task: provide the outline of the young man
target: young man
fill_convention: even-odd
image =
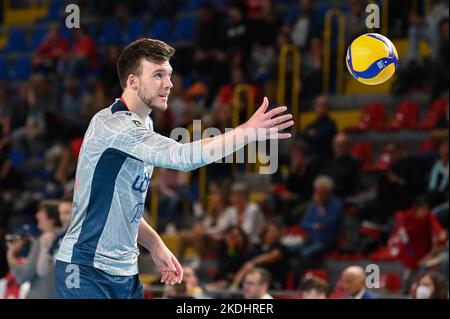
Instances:
[[[181,282],[183,275],[182,267],[157,234],[142,218],[146,193],[154,166],[186,171],[192,170],[217,160],[256,140],[289,138],[291,134],[278,132],[293,125],[292,115],[278,115],[287,109],[281,106],[267,112],[268,102],[267,97],[261,106],[247,122],[234,130],[221,135],[187,144],[182,144],[153,132],[153,126],[149,115],[152,110],[166,111],[168,97],[172,84],[170,79],[172,71],[169,61],[175,50],[163,42],[151,39],[140,39],[126,46],[118,60],[117,65],[120,82],[123,89],[122,97],[108,108],[102,110],[94,116],[85,135],[78,162],[72,220],[57,257],[56,268],[56,297],[61,298],[142,298],[143,292],[138,279],[138,256],[137,241],[150,251],[155,264],[162,273],[161,282],[172,285]],[[212,153],[223,145],[233,146],[223,154]],[[255,137],[255,129],[260,133]]]

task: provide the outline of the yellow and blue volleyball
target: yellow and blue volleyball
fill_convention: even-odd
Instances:
[[[355,39],[348,48],[346,59],[347,68],[353,77],[360,82],[369,85],[377,85],[386,81],[392,77],[398,66],[398,54],[396,48],[390,40],[384,36],[376,33],[367,33]]]

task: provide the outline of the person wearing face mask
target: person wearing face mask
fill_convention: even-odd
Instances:
[[[448,284],[445,278],[440,273],[436,272],[427,272],[420,275],[412,287],[411,292],[411,297],[414,299],[448,299]]]

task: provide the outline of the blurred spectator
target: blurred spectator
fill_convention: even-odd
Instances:
[[[194,298],[199,299],[205,298],[205,296],[203,290],[199,285],[199,280],[193,268],[189,266],[183,266],[183,282],[185,283],[186,287],[186,295]]]
[[[98,80],[94,82],[92,91],[87,94],[83,95],[83,100],[80,111],[83,125],[87,127],[94,115],[106,106],[112,104],[113,100],[107,93],[104,82]],[[81,121],[80,117],[77,121]]]
[[[219,92],[214,102],[214,109],[221,109],[225,107],[232,108],[233,98],[233,93],[236,86],[240,84],[244,84],[248,83],[246,74],[242,68],[237,66],[230,69],[230,76],[231,82],[222,86],[219,90]],[[246,99],[244,99],[244,94],[241,94],[239,101],[240,101],[239,108],[240,119],[246,119],[248,110],[247,109]],[[255,101],[260,101],[259,91],[258,87],[254,85],[250,84],[250,90],[252,90]]]
[[[181,283],[173,285],[164,285],[162,297],[164,299],[193,299],[193,297],[189,296],[188,293],[187,289],[187,285],[185,281],[182,281]]]
[[[249,51],[250,45],[250,34],[249,25],[246,16],[245,9],[245,5],[240,5],[237,1],[232,3],[228,6],[227,13],[225,20],[225,33],[224,31],[225,39],[225,48],[230,52],[237,50],[243,50],[246,57]]]
[[[245,276],[243,283],[243,295],[244,299],[274,299],[268,292],[271,281],[271,277],[269,272],[262,268],[254,268],[249,270]]]
[[[300,287],[302,296],[302,299],[327,299],[327,295],[328,285],[325,281],[319,278],[315,277],[310,277],[312,278],[307,279],[302,283]]]
[[[447,138],[440,144],[439,149],[439,158],[433,166],[429,177],[428,188],[429,195],[431,200],[430,204],[432,208],[449,200],[449,143]]]
[[[61,106],[61,114],[64,120],[69,122],[72,124],[78,124],[81,120],[82,103],[83,99],[83,94],[79,83],[77,79],[73,78],[66,78],[64,85],[64,91],[62,95]]]
[[[13,149],[21,151],[25,154],[29,154],[44,149],[48,141],[45,140],[49,131],[58,130],[60,135],[59,124],[48,122],[50,116],[56,112],[57,98],[53,89],[42,74],[34,74],[31,79],[31,87],[24,89],[21,93],[25,95],[23,103],[27,104],[27,114],[24,126],[15,130],[11,136],[11,141]],[[51,138],[56,135],[55,133]]]
[[[180,223],[182,220],[182,213],[181,215],[183,201],[185,201],[189,207],[191,202],[188,190],[188,179],[189,175],[188,173],[164,168],[159,169],[158,190],[160,194],[159,203],[159,215],[158,228],[163,229],[175,227],[181,227]],[[144,179],[147,184],[150,182],[150,176],[146,176]]]
[[[276,200],[280,202],[276,205],[281,207],[279,209],[286,225],[291,225],[297,222],[306,207],[305,206],[308,200],[310,199],[313,192],[313,182],[317,175],[319,168],[318,163],[308,155],[308,146],[302,141],[297,141],[291,146],[289,151],[290,159],[289,172],[285,184],[281,187],[275,186],[274,188]]]
[[[46,73],[55,73],[60,59],[68,52],[69,48],[69,44],[67,40],[59,34],[59,26],[55,25],[50,27],[47,33],[38,47],[34,56],[32,60],[32,65],[34,70],[38,71],[42,71]]]
[[[333,179],[335,187],[334,193],[338,196],[342,198],[354,195],[354,193],[358,186],[359,182],[359,171],[360,165],[359,161],[350,154],[350,148],[348,136],[344,133],[337,133],[333,140],[333,150],[334,156],[331,158],[325,161],[321,173],[322,174],[329,176]]]
[[[263,4],[262,8],[257,16],[250,20],[250,37],[253,44],[259,44],[265,47],[272,46],[275,42],[276,37],[279,29],[280,23],[276,15],[276,11],[274,7],[274,2],[271,0],[263,0],[264,4]]]
[[[253,80],[258,83],[262,83],[267,81],[272,78],[273,78],[275,62],[276,62],[275,50],[273,46],[269,45],[259,44],[261,43],[255,43],[252,50],[251,54],[252,68],[253,72],[252,74]]]
[[[410,25],[408,39],[409,46],[408,53],[408,60],[418,60],[419,44],[422,39],[426,41],[431,45],[432,51],[432,56],[434,60],[438,59],[440,47],[440,34],[439,25],[442,20],[449,17],[449,11],[448,0],[441,0],[434,4],[426,17],[420,15],[413,10],[410,15]]]
[[[185,90],[182,76],[179,74],[173,74],[171,78],[173,85],[170,93],[169,98],[168,104],[170,109],[173,114],[175,127],[181,126],[186,127],[190,125],[192,121],[189,115],[189,110],[187,102],[185,96]]]
[[[363,268],[359,266],[348,266],[342,273],[341,278],[344,291],[347,293],[347,299],[378,299],[378,296],[374,293],[367,289],[366,284],[366,276],[365,272]]]
[[[283,231],[281,225],[273,221],[268,221],[261,236],[262,238],[261,244],[257,245],[253,250],[254,257],[248,261],[240,268],[233,281],[233,286],[238,286],[248,271],[255,267],[261,267],[267,270],[271,275],[272,281],[269,285],[276,289],[282,289],[286,278],[286,274],[288,267],[283,251],[284,249],[280,242]]]
[[[200,50],[204,50],[207,52],[212,49],[218,48],[222,46],[223,36],[223,29],[222,20],[220,16],[210,4],[206,3],[199,8],[199,11],[196,29],[196,45]]]
[[[418,276],[415,283],[412,287],[411,292],[411,297],[414,299],[448,299],[448,282],[440,273],[434,272],[426,272]]]
[[[37,266],[38,258],[46,243],[50,242],[49,237],[56,232],[61,225],[57,208],[54,203],[43,202],[36,214],[37,226],[42,233],[39,238],[31,238],[31,245],[25,265],[21,265],[18,260],[18,253],[25,243],[23,239],[8,243],[7,259],[9,267],[16,281],[21,284],[25,282],[30,282],[30,289],[27,295],[26,299],[52,299],[54,291],[54,277],[50,274],[41,276],[38,271]]]
[[[379,217],[382,222],[391,216],[395,211],[408,209],[412,205],[413,199],[425,190],[428,169],[425,165],[424,161],[418,156],[405,154],[404,146],[396,143],[391,143],[386,146],[387,161],[391,165],[385,174],[381,175],[378,181],[377,190],[378,213],[374,214]]]
[[[117,98],[121,95],[121,91],[120,83],[118,78],[117,69],[116,63],[120,53],[118,46],[114,45],[109,45],[106,51],[106,61],[101,64],[99,70],[99,79],[103,85],[106,93],[109,99]]]
[[[321,23],[319,18],[315,12],[314,8],[314,4],[312,0],[299,0],[300,12],[294,25],[292,29],[291,37],[293,44],[300,48],[303,51],[307,50],[312,39],[320,36]]]
[[[70,224],[71,219],[72,215],[72,202],[68,200],[62,200],[57,203],[58,215],[61,227],[54,232],[47,232],[41,235],[40,242],[41,247],[37,261],[36,268],[36,273],[41,277],[54,276],[54,268],[55,258],[60,246],[60,244]]]
[[[312,153],[322,159],[330,157],[332,154],[331,146],[332,140],[337,131],[336,122],[329,116],[330,106],[328,97],[324,95],[320,95],[315,99],[314,106],[314,112],[317,118],[301,132],[300,137],[305,140],[308,144]]]
[[[431,136],[434,138],[439,139],[448,139],[449,137],[449,106],[447,101],[447,106],[445,114],[438,119],[436,123],[431,132]]]
[[[251,248],[248,237],[244,231],[238,226],[231,226],[226,232],[225,239],[220,242],[219,249],[219,255],[218,259],[220,267],[218,273],[216,274],[213,282],[209,284],[207,290],[222,289],[229,285],[242,265],[251,258]]]
[[[0,152],[3,152],[3,150],[9,142],[10,138],[11,126],[12,109],[10,105],[11,101],[9,91],[9,89],[5,83],[0,82]]]
[[[249,201],[249,191],[247,186],[243,183],[236,183],[231,186],[231,195],[230,197],[231,209],[227,210],[228,218],[230,218],[233,225],[239,225],[248,236],[250,243],[254,244],[259,243],[259,236],[263,229],[265,221],[264,217],[258,205]]]
[[[346,40],[347,44],[351,43],[354,39],[363,34],[367,32],[365,7],[362,0],[349,0],[349,11],[346,18],[346,33],[347,31]]]
[[[419,267],[424,265],[426,261],[436,253],[445,242],[447,235],[445,230],[443,230],[436,217],[431,212],[426,198],[422,196],[416,199],[412,208],[398,216],[397,221],[396,233],[402,241],[399,253],[399,259],[406,268],[404,275],[405,288],[410,287],[410,282],[419,271]]]
[[[66,55],[64,61],[60,65],[58,73],[62,76],[76,77],[76,78],[80,79],[90,74],[90,71],[96,69],[98,65],[97,49],[94,40],[86,32],[83,28],[75,28],[73,32],[74,42],[68,53]]]
[[[299,269],[300,274],[319,258],[322,254],[336,247],[344,212],[342,203],[338,198],[333,196],[334,183],[329,177],[323,176],[318,176],[314,182],[314,191],[313,198],[306,210],[305,214],[300,223],[300,227],[306,231],[306,240],[302,243],[287,247],[287,251],[293,255],[300,257],[301,269]]]
[[[321,85],[322,81],[322,59],[323,53],[322,40],[319,38],[312,38],[310,44],[309,49],[303,56],[301,62],[301,74],[302,82],[301,93],[301,97],[305,99],[311,99],[315,97],[321,93],[322,87]]]
[[[229,213],[227,213],[227,192],[226,187],[222,188],[216,183],[210,183],[209,185],[207,213],[206,214],[201,221],[197,222],[192,228],[180,231],[180,240],[177,249],[177,255],[179,258],[183,258],[186,248],[192,245],[201,258],[207,254],[217,252],[217,243],[224,238],[225,231],[230,227],[233,226],[232,221],[229,217]]]

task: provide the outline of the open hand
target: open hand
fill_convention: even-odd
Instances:
[[[261,141],[269,139],[284,139],[292,137],[290,133],[281,133],[279,132],[290,127],[295,123],[292,120],[292,114],[288,114],[280,115],[288,109],[284,106],[277,107],[267,112],[266,112],[269,105],[268,97],[264,97],[263,103],[259,108],[247,122],[240,126],[240,128],[245,130],[251,141],[257,140]]]

